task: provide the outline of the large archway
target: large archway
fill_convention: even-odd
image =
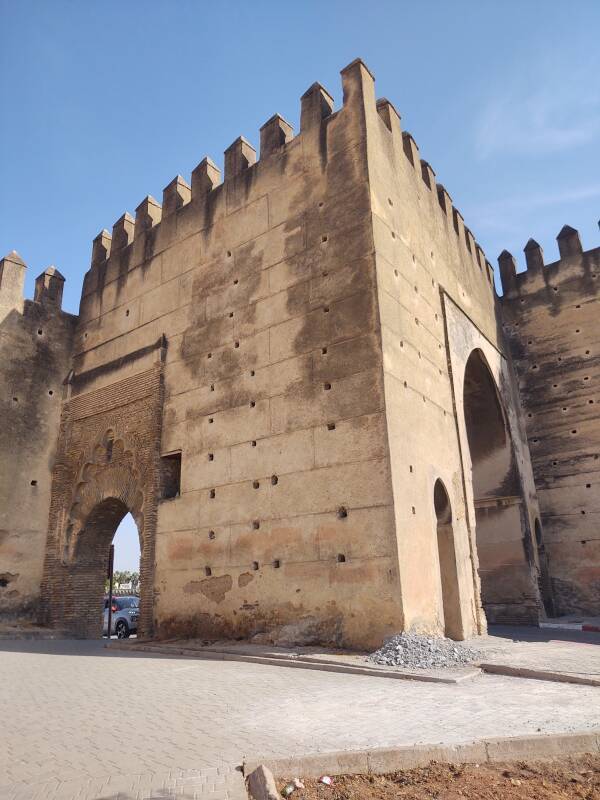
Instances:
[[[56,504],[52,510],[42,593],[44,620],[76,636],[94,638],[102,636],[103,618],[103,601],[110,545],[123,518],[130,512],[137,528],[140,545],[140,599],[137,626],[138,635],[147,636],[152,632],[156,502],[154,460],[146,470],[135,446],[109,427],[81,455],[77,469],[72,472],[72,481],[66,482],[57,466]]]
[[[524,508],[521,485],[508,425],[497,387],[483,352],[477,348],[470,355],[465,367],[463,400],[466,427],[472,467],[472,482],[476,521],[476,538],[481,586],[481,599],[489,622],[521,622],[531,620],[531,608],[537,606],[538,600],[534,582],[529,530]]]
[[[102,622],[103,602],[110,546],[119,525],[129,510],[121,498],[111,497],[98,503],[92,510],[78,536],[70,561],[70,591],[74,601],[75,613],[72,617],[72,632],[87,638],[94,638],[102,636]],[[140,536],[140,547],[143,552],[143,542]]]
[[[452,509],[447,491],[442,481],[438,478],[434,486],[434,506],[437,523],[437,536],[444,620],[444,632],[447,637],[458,640],[465,639],[464,634],[460,601],[459,584],[452,515]]]

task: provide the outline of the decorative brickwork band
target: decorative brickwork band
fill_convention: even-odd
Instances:
[[[45,621],[79,636],[90,637],[101,635],[102,597],[109,545],[122,518],[130,511],[138,527],[141,554],[140,569],[141,600],[139,634],[150,635],[153,625],[155,541],[157,508],[159,492],[159,459],[163,396],[162,364],[159,360],[154,368],[102,389],[78,396],[64,405],[59,438],[59,448],[53,476],[47,548],[42,589],[42,614]]]

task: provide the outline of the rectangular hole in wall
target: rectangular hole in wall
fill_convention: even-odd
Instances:
[[[162,499],[171,499],[180,496],[181,472],[181,452],[177,452],[161,457],[161,477]]]

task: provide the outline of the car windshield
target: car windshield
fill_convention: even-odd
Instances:
[[[135,608],[139,608],[139,598],[135,597],[126,597],[122,598],[116,598],[116,604],[118,609]]]

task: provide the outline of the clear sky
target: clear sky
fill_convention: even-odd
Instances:
[[[121,522],[113,540],[115,550],[114,555],[114,571],[134,571],[139,572],[140,547],[137,527],[131,514],[127,514]]]
[[[257,147],[260,126],[277,111],[298,129],[300,96],[313,81],[319,80],[341,103],[339,70],[359,55],[376,75],[378,96],[388,97],[401,113],[403,129],[410,131],[494,265],[502,248],[512,250],[523,267],[522,248],[531,235],[545,247],[547,262],[557,259],[555,236],[565,222],[580,230],[585,249],[600,245],[600,0],[410,1],[307,0],[292,2],[203,2],[199,0],[100,0],[0,0],[0,101],[0,255],[16,248],[28,265],[27,293],[31,298],[34,277],[52,263],[67,277],[64,308],[77,312],[83,274],[89,266],[92,238],[150,193],[160,201],[163,187],[178,173],[186,177],[206,154],[221,165],[223,150],[241,133]]]
[[[403,127],[411,132],[495,266],[498,253],[506,246],[523,262],[521,249],[531,235],[544,246],[548,262],[557,258],[555,236],[565,222],[581,230],[585,249],[600,244],[600,5],[599,0],[405,1],[202,2],[198,0],[101,0],[0,0],[0,94],[3,113],[0,128],[0,254],[16,248],[29,266],[27,289],[31,297],[34,276],[53,262],[67,278],[65,308],[77,312],[83,274],[88,267],[93,237],[150,193],[160,201],[163,187],[178,173],[189,179],[192,168],[207,154],[221,165],[223,150],[241,133],[257,146],[259,127],[276,111],[298,128],[300,96],[313,81],[320,80],[341,103],[339,70],[359,55],[376,75],[378,95],[389,97],[401,113]]]

